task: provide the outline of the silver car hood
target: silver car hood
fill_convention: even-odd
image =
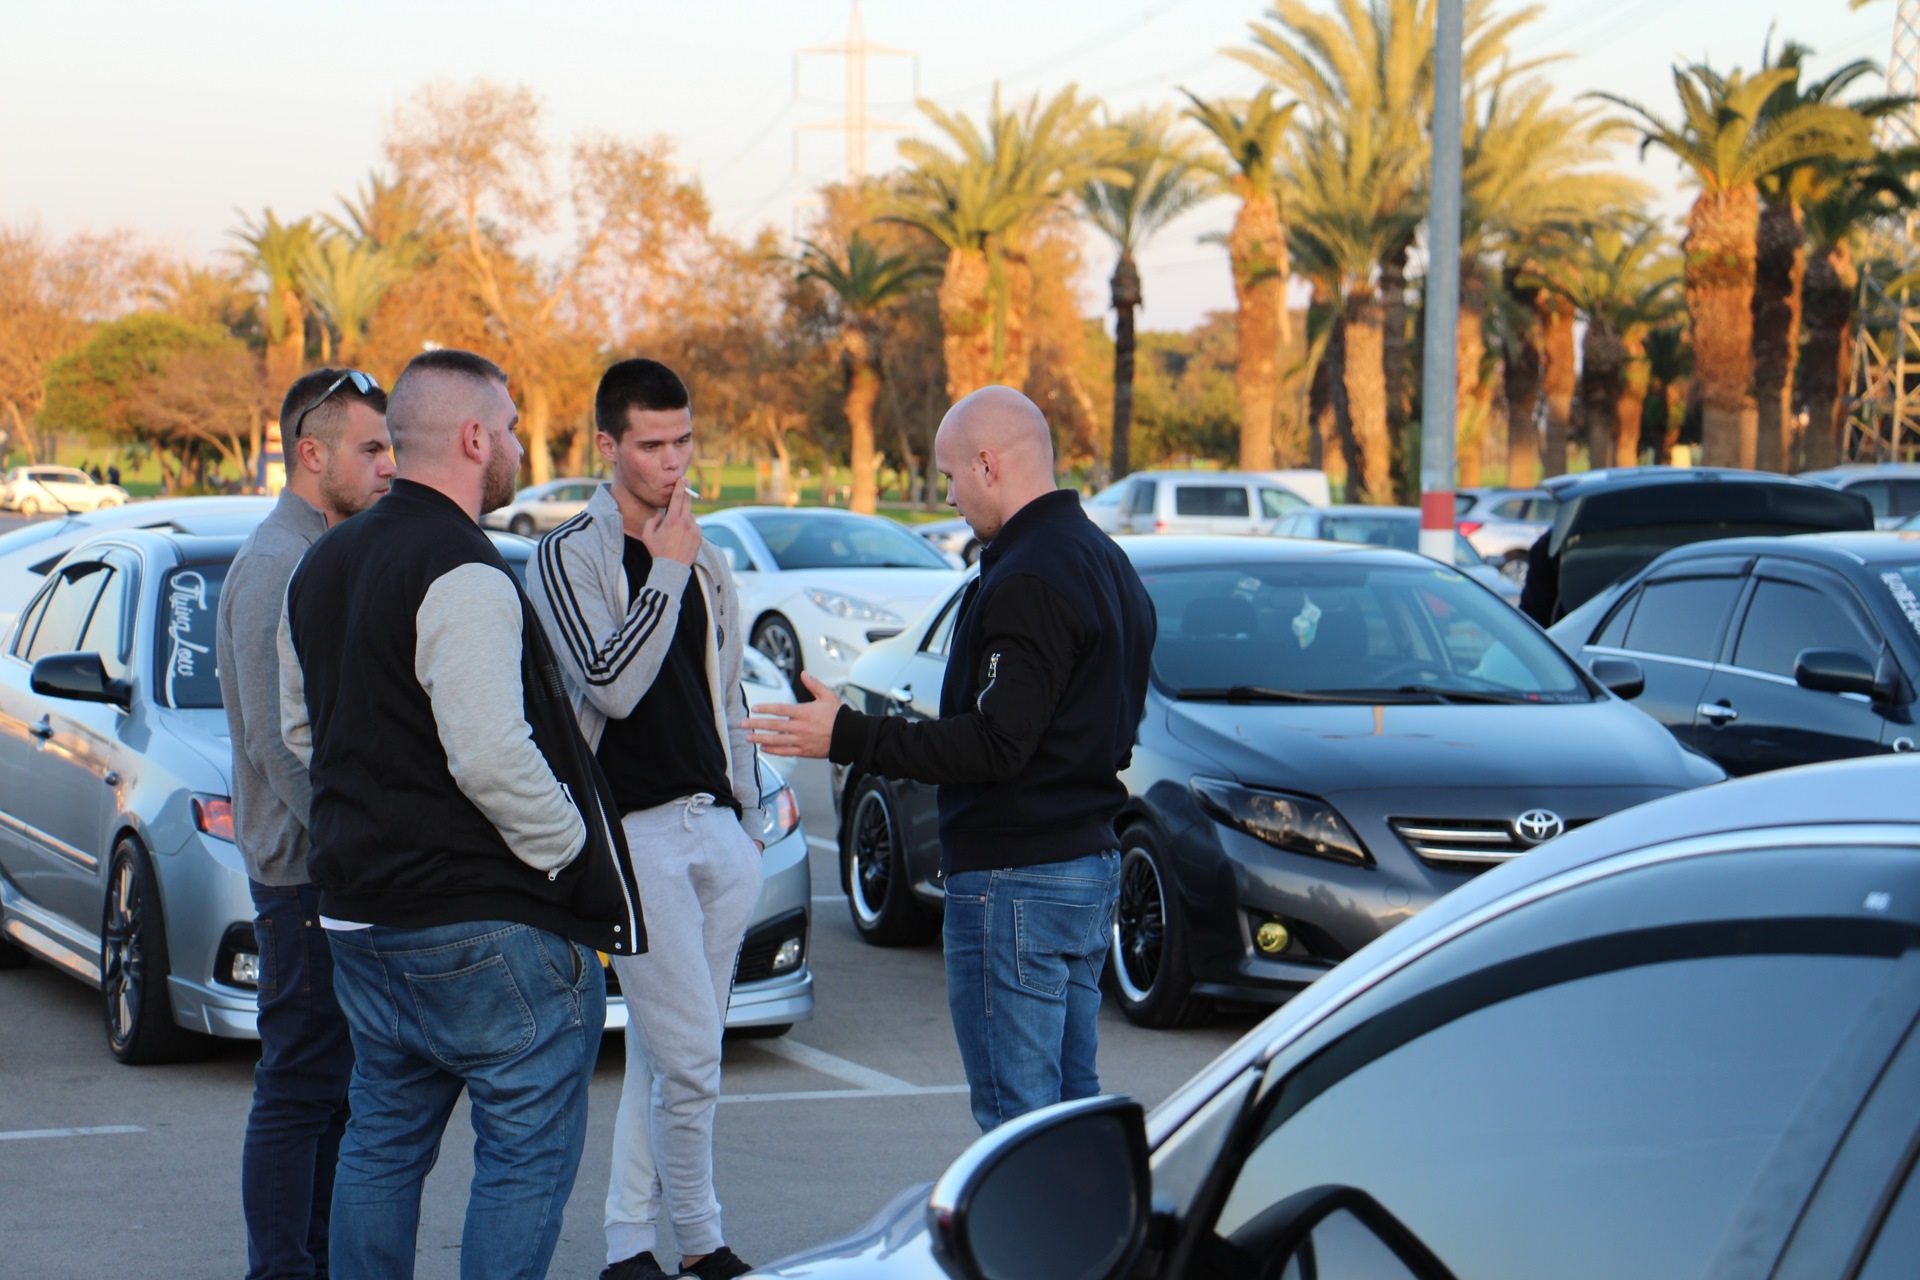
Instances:
[[[933,1257],[927,1219],[927,1204],[933,1183],[922,1183],[900,1193],[867,1223],[843,1238],[788,1256],[768,1266],[756,1268],[752,1275],[792,1277],[831,1277],[835,1280],[948,1280],[945,1273]]]

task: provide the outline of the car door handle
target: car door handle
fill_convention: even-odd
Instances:
[[[29,733],[36,738],[43,740],[49,739],[54,735],[49,716],[43,716],[41,720],[29,727]]]
[[[1717,725],[1728,723],[1738,719],[1739,713],[1732,706],[1722,703],[1716,704],[1700,704],[1697,709],[1699,715],[1713,722]]]
[[[910,705],[913,699],[912,686],[908,685],[903,685],[888,692],[887,696],[889,701],[904,707]]]
[[[110,787],[115,787],[119,785],[121,781],[121,775],[116,771],[110,770],[103,775],[103,782]]]

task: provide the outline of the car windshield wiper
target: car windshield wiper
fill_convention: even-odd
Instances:
[[[1473,690],[1436,686],[1428,684],[1412,684],[1395,687],[1395,693],[1428,695],[1459,703],[1494,704],[1510,705],[1537,704],[1545,700],[1544,695],[1532,695],[1481,690]]]
[[[1259,686],[1238,685],[1226,687],[1203,687],[1176,689],[1173,694],[1178,700],[1206,701],[1365,704],[1407,700],[1391,694],[1383,694],[1364,691],[1311,691],[1279,689]]]

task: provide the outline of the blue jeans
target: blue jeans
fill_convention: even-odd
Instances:
[[[422,1186],[437,1157],[445,1125],[463,1088],[471,1095],[475,1164],[462,1242],[461,1277],[542,1277],[550,1264],[580,1159],[587,1120],[588,1086],[605,1024],[605,981],[594,954],[554,934],[509,922],[480,922],[407,930],[384,927],[330,932],[340,1000],[350,1025],[356,1056],[348,1129],[340,1151],[332,1211],[331,1264],[335,1280],[392,1280],[413,1275]]]
[[[1054,1102],[1098,1095],[1096,1059],[1100,979],[1109,944],[1119,882],[1119,854],[1113,851],[1062,862],[1004,870],[961,872],[947,877],[944,940],[949,1007],[970,1091],[972,1114],[983,1131]]]
[[[335,995],[333,958],[318,919],[318,889],[311,885],[273,886],[251,884],[260,961],[257,1019],[262,1048],[242,1153],[242,1195],[247,1234],[249,1280],[327,1277],[329,1224],[336,1158],[346,1122],[353,1053],[346,1021]]]

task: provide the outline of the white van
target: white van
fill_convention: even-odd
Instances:
[[[1102,528],[1115,533],[1255,534],[1265,532],[1276,520],[1301,507],[1326,505],[1328,489],[1324,473],[1310,471],[1265,473],[1199,471],[1141,471],[1087,501],[1088,512]]]

